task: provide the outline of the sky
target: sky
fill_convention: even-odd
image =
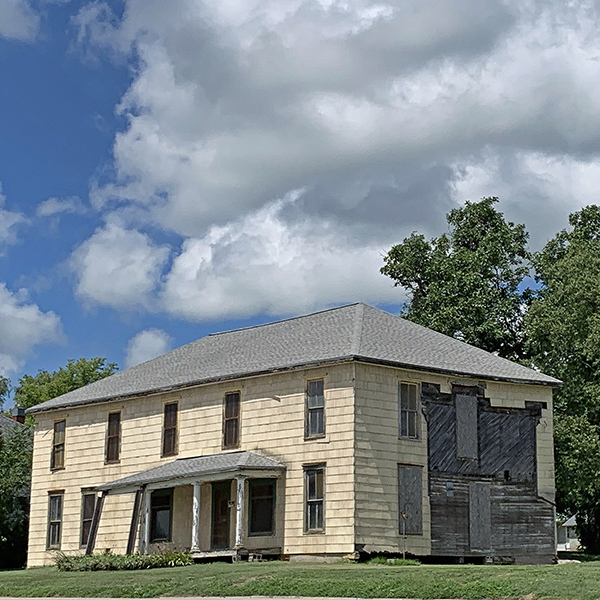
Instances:
[[[600,2],[542,0],[375,0],[0,0],[0,373],[16,383],[23,374],[59,368],[70,358],[101,356],[126,368],[210,333],[267,322],[361,300],[397,313],[406,296],[379,272],[385,252],[413,231],[436,237],[446,229],[445,213],[484,196],[499,196],[498,208],[512,221],[526,224],[535,250],[567,225],[568,214],[596,201],[600,173]]]

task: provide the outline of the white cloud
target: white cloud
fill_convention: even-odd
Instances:
[[[39,27],[40,19],[39,14],[34,11],[30,3],[26,0],[0,0],[0,37],[23,41],[33,41],[37,34]]]
[[[4,244],[14,244],[18,242],[17,232],[18,226],[27,222],[27,220],[22,214],[4,209],[6,198],[2,192],[2,185],[0,182],[0,253]]]
[[[400,292],[379,275],[382,253],[412,230],[438,234],[448,208],[485,195],[501,195],[501,207],[512,220],[525,221],[537,246],[566,224],[566,214],[586,203],[593,191],[591,182],[600,168],[600,117],[596,100],[600,66],[600,11],[592,0],[577,3],[458,0],[450,2],[439,0],[289,0],[224,0],[212,3],[190,0],[166,4],[161,0],[127,0],[121,17],[112,12],[108,3],[96,2],[84,6],[75,20],[84,51],[107,51],[113,57],[135,57],[135,78],[116,109],[128,124],[114,137],[112,176],[93,182],[89,199],[109,221],[119,216],[122,235],[140,252],[121,257],[120,242],[105,242],[110,226],[97,232],[76,253],[79,295],[118,308],[136,305],[193,319],[268,312],[291,313],[356,299],[378,302],[398,300]],[[141,232],[161,229],[184,239],[171,267],[167,267],[166,251]],[[107,292],[105,271],[110,270],[118,293]],[[294,201],[277,201],[299,188],[307,191]]]
[[[148,308],[150,304],[150,296],[158,281],[162,268],[168,257],[170,251],[166,246],[155,246],[147,235],[133,230],[129,230],[116,223],[109,223],[102,228],[97,229],[93,235],[74,251],[70,264],[77,277],[76,293],[85,300],[121,309]]]
[[[61,213],[68,213],[81,215],[87,212],[79,197],[73,196],[74,197],[60,198],[52,197],[40,203],[37,208],[36,213],[38,217],[47,217],[54,216]]]
[[[140,332],[133,337],[127,344],[125,363],[125,367],[128,368],[149,360],[167,352],[172,349],[173,340],[165,331],[155,328],[151,328]]]
[[[35,346],[44,343],[56,343],[61,341],[63,337],[60,319],[53,311],[44,312],[35,304],[28,301],[26,291],[11,292],[4,283],[0,282],[0,375],[8,376],[18,371],[23,365]]]
[[[381,302],[397,302],[402,298],[399,290],[393,288],[390,280],[379,274],[382,250],[377,246],[353,246],[325,222],[309,220],[291,227],[282,220],[281,211],[294,200],[294,194],[286,199],[273,203],[239,220],[221,227],[213,226],[205,237],[187,239],[167,278],[162,294],[164,311],[192,320],[247,316],[258,313],[277,315],[302,313],[325,306],[352,301]]]

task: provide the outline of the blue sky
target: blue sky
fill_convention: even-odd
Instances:
[[[268,0],[126,0],[120,1],[0,0],[0,372],[16,383],[21,374],[55,369],[69,358],[104,356],[123,368],[212,332],[255,324],[360,300],[397,312],[404,296],[378,273],[384,251],[414,230],[435,236],[443,230],[445,212],[468,201],[495,194],[508,218],[527,225],[535,249],[566,225],[568,213],[596,201],[600,123],[597,95],[600,18],[594,1],[570,6],[546,1],[482,3],[478,1]]]

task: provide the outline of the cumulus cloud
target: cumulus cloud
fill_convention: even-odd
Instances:
[[[150,295],[157,284],[160,273],[169,255],[169,248],[155,245],[145,233],[126,229],[115,223],[109,223],[104,227],[97,229],[93,235],[74,251],[70,261],[70,265],[77,278],[76,293],[86,301],[102,304],[122,309],[148,308],[150,304]]]
[[[60,319],[53,311],[44,312],[35,304],[28,301],[26,291],[11,292],[4,283],[0,282],[0,375],[7,376],[15,373],[22,367],[36,345],[46,343],[56,343],[62,340],[63,335]]]
[[[0,36],[9,39],[24,41],[33,41],[38,31],[40,20],[39,14],[34,11],[29,1],[25,0],[0,0]]]
[[[14,244],[18,242],[17,232],[18,226],[27,222],[26,218],[20,213],[10,211],[4,208],[6,199],[2,192],[2,186],[0,182],[0,254],[2,251],[2,245]]]
[[[509,218],[526,222],[537,245],[566,224],[566,215],[588,201],[591,186],[578,178],[594,176],[600,165],[600,116],[596,100],[600,66],[600,11],[592,0],[571,4],[538,1],[485,3],[475,0],[357,0],[223,1],[212,3],[190,0],[167,4],[159,0],[126,0],[123,14],[115,14],[108,3],[96,2],[84,6],[75,19],[81,47],[135,60],[135,78],[116,109],[128,125],[114,137],[112,175],[93,182],[89,199],[105,215],[119,216],[123,233],[141,252],[122,258],[102,244],[111,226],[95,233],[76,253],[79,294],[111,306],[125,307],[129,302],[193,319],[237,314],[294,312],[355,299],[383,302],[401,298],[378,274],[382,253],[412,230],[439,234],[447,209],[482,196],[498,195]],[[184,239],[170,266],[164,250],[144,232],[155,228]],[[108,294],[102,287],[105,250],[123,296]]]
[[[125,367],[128,368],[149,360],[167,352],[172,349],[173,340],[164,330],[153,328],[142,331],[135,335],[127,344],[125,363]]]
[[[40,203],[37,208],[36,213],[38,217],[49,217],[64,213],[78,214],[79,215],[85,214],[86,210],[82,202],[79,197],[73,196],[74,197],[60,198],[52,197]]]

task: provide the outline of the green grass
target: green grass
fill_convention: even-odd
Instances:
[[[0,596],[40,596],[141,597],[203,595],[221,596],[244,595],[361,597],[366,598],[418,598],[511,599],[527,597],[527,599],[596,600],[600,598],[600,563],[590,563],[538,566],[514,566],[434,565],[404,566],[337,563],[333,564],[269,562],[271,563],[204,564],[185,567],[141,571],[83,572],[60,572],[55,568],[0,572]]]

